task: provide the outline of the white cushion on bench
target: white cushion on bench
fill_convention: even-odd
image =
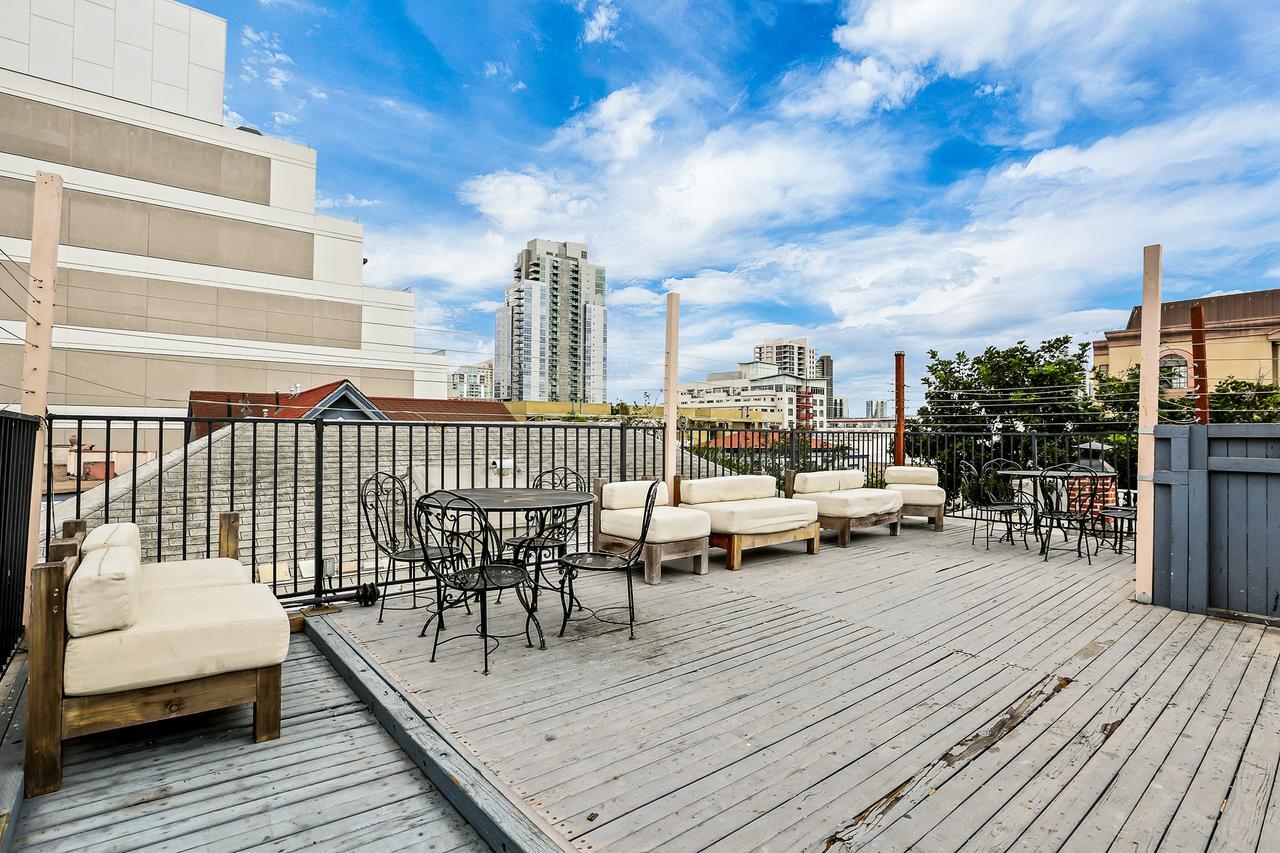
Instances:
[[[248,583],[252,580],[250,568],[231,558],[212,558],[145,564],[141,565],[143,590],[204,587]]]
[[[128,547],[99,548],[84,556],[70,581],[67,594],[66,623],[68,633],[73,637],[81,637],[128,628],[138,617],[141,588],[141,572],[137,553]]]
[[[601,494],[601,508],[608,510],[620,510],[639,507],[644,507],[649,489],[654,480],[637,480],[607,483],[603,487]],[[666,506],[668,502],[668,492],[665,482],[659,482],[654,506]]]
[[[884,475],[886,484],[904,484],[937,485],[939,478],[937,469],[924,466],[890,466],[885,469]]]
[[[906,484],[887,484],[886,489],[898,492],[902,495],[904,504],[927,506],[943,506],[946,501],[945,491],[940,487],[934,485]]]
[[[654,510],[646,541],[652,543],[665,543],[707,537],[711,531],[711,520],[708,514],[697,509],[677,507],[657,506]],[[639,538],[644,512],[643,507],[630,509],[602,510],[600,520],[600,529],[602,533],[634,541]]]
[[[702,504],[765,498],[773,498],[777,495],[776,481],[772,476],[762,475],[746,475],[718,477],[682,481],[680,485],[680,500],[682,504]]]
[[[844,469],[844,470],[798,473],[794,481],[794,491],[797,495],[857,489],[862,487],[865,482],[865,473],[858,469]]]
[[[67,644],[64,669],[64,686],[66,695],[89,695],[127,690],[278,664],[286,658],[289,641],[289,622],[284,610],[267,587],[256,583],[194,589],[150,590],[142,592],[139,618],[130,628],[71,639]]]
[[[799,495],[795,495],[797,499],[812,501],[817,504],[820,515],[848,518],[860,518],[899,511],[904,501],[901,493],[894,490],[882,489],[856,488],[845,490]]]
[[[798,529],[816,521],[818,513],[817,505],[811,501],[770,497],[751,500],[740,500],[698,504],[695,508],[710,515],[712,532],[728,534],[756,534],[777,532]]]
[[[81,554],[112,547],[130,547],[141,558],[141,543],[140,530],[137,524],[129,522],[121,522],[101,525],[88,532],[82,543]]]

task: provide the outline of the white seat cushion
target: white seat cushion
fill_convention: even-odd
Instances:
[[[81,637],[128,628],[138,617],[141,588],[141,572],[137,554],[129,547],[100,548],[85,555],[73,575],[67,591],[66,624],[68,633],[73,637]]]
[[[924,506],[943,506],[946,501],[945,491],[940,487],[932,485],[908,484],[887,484],[886,489],[895,491],[901,494],[905,504]]]
[[[751,500],[741,500],[699,504],[694,508],[710,515],[712,532],[727,534],[755,534],[777,532],[798,529],[816,521],[818,513],[817,505],[812,501],[771,497]]]
[[[702,504],[776,497],[777,491],[776,482],[772,476],[762,475],[745,475],[718,477],[682,481],[680,487],[680,500],[682,504]]]
[[[67,695],[89,695],[133,689],[278,664],[286,658],[289,641],[289,622],[284,610],[267,587],[256,583],[194,589],[148,590],[142,593],[139,619],[127,629],[71,639],[67,644],[64,669],[64,687]]]
[[[794,481],[794,492],[798,495],[802,493],[809,494],[857,489],[862,487],[865,482],[865,473],[858,469],[846,469],[842,470],[798,473]]]
[[[120,522],[101,525],[88,532],[81,546],[81,554],[112,547],[130,547],[141,558],[141,541],[139,525],[129,522]]]
[[[142,589],[147,590],[217,586],[252,582],[250,568],[231,558],[211,558],[146,564],[142,564]]]
[[[882,489],[859,488],[846,490],[799,495],[795,498],[816,502],[820,515],[848,518],[860,518],[899,511],[904,503],[902,494],[894,490]]]
[[[604,485],[601,494],[601,508],[608,510],[620,510],[645,506],[648,491],[654,480],[639,480],[608,483]],[[665,482],[659,482],[654,506],[666,506],[668,502],[668,492]]]
[[[884,475],[886,484],[904,484],[937,485],[939,477],[937,469],[923,466],[890,466],[885,469]]]
[[[707,513],[692,508],[657,506],[654,510],[646,541],[652,543],[665,543],[707,537],[711,530],[711,520]],[[600,529],[602,533],[634,541],[639,538],[644,512],[643,507],[630,509],[602,510],[600,518]]]

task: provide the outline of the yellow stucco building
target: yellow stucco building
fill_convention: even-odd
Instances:
[[[1204,306],[1207,368],[1210,390],[1227,377],[1277,384],[1280,377],[1280,288],[1163,303],[1161,323],[1161,362],[1171,391],[1185,390],[1190,381],[1192,354],[1190,323],[1191,307],[1196,304]],[[1093,342],[1094,365],[1104,373],[1118,375],[1140,362],[1141,307],[1135,306],[1124,329],[1104,333],[1104,339]]]

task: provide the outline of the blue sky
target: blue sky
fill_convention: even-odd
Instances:
[[[493,318],[517,249],[531,237],[586,241],[610,277],[610,398],[634,400],[661,387],[662,295],[672,288],[682,293],[683,377],[729,368],[764,337],[803,335],[836,358],[837,388],[858,415],[866,398],[888,396],[894,349],[908,351],[909,376],[919,376],[929,347],[949,352],[1069,333],[1087,339],[1121,325],[1139,294],[1142,245],[1165,244],[1165,299],[1280,286],[1280,9],[1274,2],[1011,0],[865,0],[845,3],[792,0],[446,0],[408,3],[317,0],[195,0],[228,20],[227,117],[318,149],[320,194],[327,213],[365,223],[368,282],[417,291],[422,345],[447,348],[452,363],[477,360],[491,349]]]

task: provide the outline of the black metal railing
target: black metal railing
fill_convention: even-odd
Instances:
[[[7,667],[22,637],[24,603],[36,444],[40,423],[38,418],[0,410],[0,662],[0,676]]]
[[[651,478],[663,476],[663,430],[654,424],[474,423],[377,422],[248,419],[235,421],[182,417],[119,417],[51,415],[47,481],[46,540],[64,518],[85,518],[91,525],[126,519],[140,524],[146,560],[188,559],[216,554],[219,513],[232,510],[240,514],[240,558],[284,600],[319,601],[355,594],[386,570],[385,560],[369,539],[359,505],[360,484],[378,470],[406,477],[415,496],[437,489],[527,485],[539,472],[566,465],[590,481]],[[894,433],[883,431],[838,430],[757,430],[688,428],[681,431],[676,472],[690,479],[737,473],[767,473],[781,481],[788,467],[804,471],[856,467],[868,472],[868,485],[879,485],[894,454]],[[978,466],[997,455],[1034,466],[1057,463],[1097,436],[1081,434],[912,434],[907,436],[907,451],[913,462],[938,466],[950,494],[956,494],[959,460],[968,459]],[[1132,480],[1132,441],[1106,441],[1110,461],[1123,469],[1122,488]],[[523,520],[510,512],[495,518],[504,533],[519,532]],[[592,532],[589,523],[581,525],[579,547],[589,544]]]

